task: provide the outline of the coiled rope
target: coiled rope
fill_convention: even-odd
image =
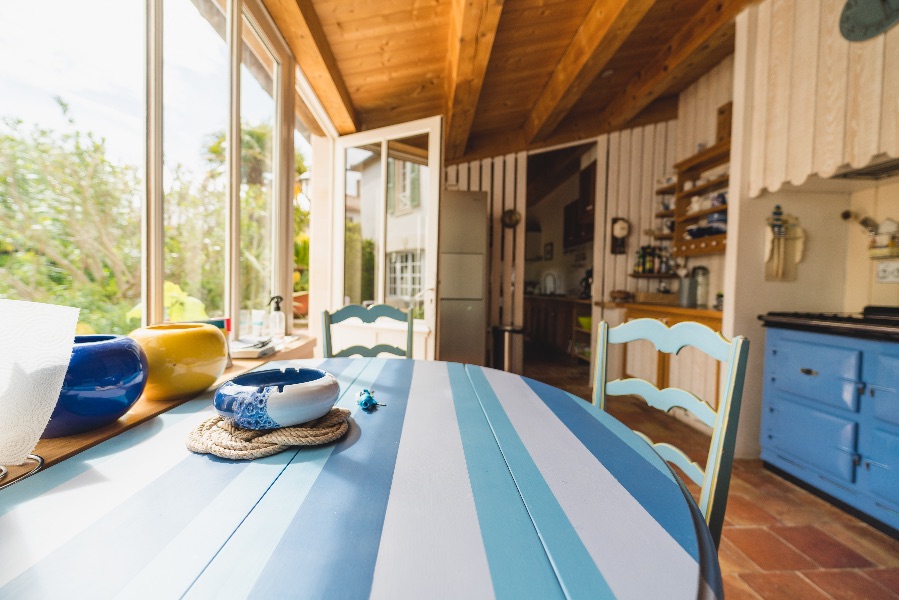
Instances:
[[[228,459],[252,459],[266,457],[283,451],[294,446],[312,446],[326,444],[336,440],[343,436],[348,430],[349,410],[338,408],[332,408],[329,413],[317,419],[297,426],[265,430],[251,430],[238,427],[229,420],[217,415],[204,421],[188,435],[187,448],[193,452],[203,454],[209,454]]]

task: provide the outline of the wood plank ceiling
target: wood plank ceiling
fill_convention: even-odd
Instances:
[[[264,0],[319,98],[341,135],[440,114],[446,115],[446,158],[448,163],[569,142],[621,128],[676,117],[677,93],[733,51],[735,16],[753,0],[355,0]]]

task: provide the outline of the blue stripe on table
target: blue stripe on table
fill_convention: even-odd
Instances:
[[[567,598],[614,598],[614,595],[575,530],[566,516],[514,428],[481,369],[476,367],[470,367],[466,369],[499,446],[562,587]]]
[[[163,475],[132,496],[98,521],[14,579],[0,591],[0,597],[18,598],[27,597],[107,597],[117,592],[150,561],[251,463],[235,462],[191,454]],[[294,453],[271,457],[286,466]],[[84,577],[85,569],[97,569],[95,577]],[[76,582],[89,582],[89,587],[74,587]]]
[[[198,577],[185,596],[189,598],[209,598],[221,596],[240,598],[249,596],[252,589],[281,540],[282,535],[294,518],[335,448],[336,443],[322,446],[303,448],[299,451],[278,479],[260,499],[254,509]],[[367,359],[336,359],[335,362],[344,370],[332,369],[341,384],[341,397],[335,405],[355,412],[358,408],[355,398],[357,392],[364,388],[372,388],[387,360],[374,361]],[[239,564],[241,569],[234,569],[234,564]]]
[[[692,521],[680,516],[670,508],[683,504],[682,495],[676,481],[672,479],[671,475],[649,465],[643,451],[638,451],[608,427],[608,416],[584,401],[574,402],[568,393],[547,384],[527,378],[522,378],[546,405],[622,485],[689,555],[698,560],[699,556],[696,531],[692,528]],[[603,461],[603,456],[615,455],[616,461]],[[653,462],[660,459],[654,455]]]
[[[414,362],[407,360],[388,360],[373,387],[377,401],[386,405],[369,414],[358,411],[349,433],[339,442],[312,487],[299,511],[287,529],[251,594],[257,597],[363,598],[369,596],[395,463],[408,399]]]
[[[564,594],[561,588],[511,476],[463,365],[448,364],[449,376],[471,485],[495,592],[497,598],[563,598]]]

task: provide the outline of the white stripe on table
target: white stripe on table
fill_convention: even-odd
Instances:
[[[649,514],[555,415],[521,377],[510,377],[507,373],[490,369],[482,370],[540,472],[616,596],[631,598],[654,598],[697,597],[700,576],[698,564]],[[640,576],[639,571],[652,564],[652,576]],[[603,510],[607,506],[615,507],[615,511]],[[688,511],[685,505],[676,509]],[[588,503],[584,498],[594,498]]]
[[[381,539],[371,592],[371,598],[469,598],[489,596],[492,584],[470,483],[446,363],[416,362],[411,385],[410,394]]]
[[[89,470],[63,483],[47,493],[19,505],[0,517],[0,531],[4,532],[0,551],[0,588],[4,585],[106,515],[190,455],[185,445],[187,434],[203,419],[208,417],[212,409],[207,400],[190,401],[196,405],[196,417],[181,419],[168,427],[165,413],[137,427],[159,427],[158,419],[163,422],[162,430],[157,434],[144,439],[136,445],[103,460],[91,461]],[[36,476],[50,478],[54,477],[52,468]],[[77,456],[68,460],[79,460]]]

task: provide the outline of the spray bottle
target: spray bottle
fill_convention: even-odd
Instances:
[[[274,340],[280,340],[284,338],[286,326],[286,321],[285,314],[281,311],[280,304],[283,300],[282,296],[277,295],[271,297],[268,303],[270,306],[273,302],[275,304],[269,317],[269,330],[270,334]]]

